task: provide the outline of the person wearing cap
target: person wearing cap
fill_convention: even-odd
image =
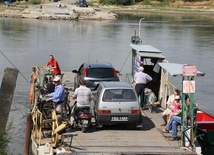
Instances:
[[[181,111],[181,103],[180,96],[178,95],[176,96],[175,97],[173,104],[172,102],[173,106],[173,109],[171,113],[169,114],[168,123],[170,119],[173,115],[174,116],[179,115]]]
[[[175,89],[173,94],[169,96],[169,97],[166,104],[167,107],[162,114],[162,117],[164,121],[163,125],[162,123],[161,126],[166,126],[167,125],[167,121],[169,117],[170,113],[172,113],[172,112],[174,108],[173,102],[174,102],[176,96],[179,95],[180,95],[180,91],[177,89]]]
[[[172,141],[178,140],[177,133],[178,129],[177,131],[178,125],[182,124],[181,123],[181,116],[172,116],[169,121],[167,125],[161,132],[166,133],[170,133],[168,132],[172,130],[172,136],[167,140]],[[197,116],[196,115],[196,113],[197,107],[195,103],[194,104],[193,103],[191,108],[191,105],[190,99],[188,95],[186,95],[185,98],[185,103],[183,104],[184,108],[183,107],[184,111],[183,110],[184,114],[184,123],[186,124],[190,124],[191,109],[193,109],[193,117]],[[181,109],[180,110],[181,112]]]
[[[52,55],[50,55],[49,58],[50,58],[48,62],[46,64],[46,68],[47,68],[49,69],[48,70],[52,71],[54,75],[61,75],[61,71],[57,60],[53,58],[55,57]],[[48,68],[49,67],[47,66],[51,66],[51,68]]]
[[[138,96],[139,98],[139,95],[141,100],[140,103],[142,107],[143,107],[145,103],[144,102],[144,92],[147,82],[152,81],[152,77],[142,71],[144,71],[144,69],[141,65],[138,69],[138,73],[137,71],[134,76],[134,80],[136,84],[135,89]]]
[[[56,107],[56,111],[60,112],[59,111],[61,110],[61,106],[64,101],[64,88],[61,83],[61,77],[59,76],[55,76],[53,80],[55,85],[55,89],[54,92],[51,93],[45,96],[47,97],[46,99],[47,103],[48,101],[52,101],[54,102]]]

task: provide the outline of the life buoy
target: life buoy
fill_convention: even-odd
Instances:
[[[36,77],[36,73],[33,73],[31,76],[31,82],[30,89],[30,93],[29,100],[30,98],[30,103],[33,104],[34,88],[34,86]]]

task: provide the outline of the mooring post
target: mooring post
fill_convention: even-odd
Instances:
[[[30,110],[27,114],[26,128],[25,139],[25,140],[24,155],[29,155],[30,151],[29,153],[30,149],[30,143],[31,133],[32,119],[32,113],[31,115]]]
[[[1,116],[0,127],[0,133],[4,133],[6,128],[8,118],[11,106],[11,104],[13,99],[14,91],[16,86],[16,82],[19,71],[18,69],[10,68],[6,68],[4,71],[4,75],[3,77],[1,86],[0,91],[0,112]]]

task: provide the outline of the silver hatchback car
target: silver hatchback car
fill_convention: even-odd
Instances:
[[[134,124],[136,127],[142,124],[142,117],[141,112],[140,105],[138,101],[136,93],[132,85],[124,82],[118,82],[114,81],[116,82],[100,82],[94,96],[94,116],[97,122],[101,124],[107,124],[105,125],[112,124],[125,123]]]

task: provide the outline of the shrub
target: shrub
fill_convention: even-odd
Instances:
[[[103,4],[109,4],[112,5],[110,4],[119,5],[130,5],[134,3],[134,0],[100,0],[100,3]]]
[[[143,3],[145,5],[150,5],[151,4],[151,0],[144,0]]]
[[[9,141],[8,134],[6,133],[1,133],[0,136],[0,154],[3,155],[7,155],[7,149]]]
[[[8,150],[8,144],[10,141],[10,137],[11,133],[10,133],[12,126],[12,120],[7,127],[6,130],[6,132],[2,133],[0,133],[0,155],[7,155],[8,153],[7,154]]]
[[[41,0],[29,0],[28,3],[29,4],[41,4]]]

